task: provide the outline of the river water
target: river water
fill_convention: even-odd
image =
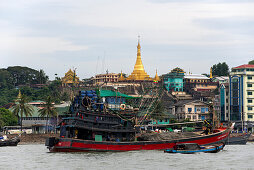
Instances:
[[[223,151],[216,153],[179,154],[171,154],[156,150],[157,151],[141,151],[119,152],[113,152],[99,153],[95,152],[81,153],[49,153],[45,146],[37,144],[31,145],[19,145],[16,147],[0,147],[0,169],[51,169],[55,170],[62,169],[107,169],[111,170],[134,169],[158,170],[175,169],[210,169],[254,169],[254,143],[247,143],[247,145],[226,145]]]

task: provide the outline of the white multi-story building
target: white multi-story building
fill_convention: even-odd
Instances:
[[[246,64],[236,67],[232,68],[232,70],[230,74],[230,84],[229,88],[230,96],[229,95],[230,101],[230,121],[234,121],[245,124],[242,127],[249,128],[247,129],[253,131],[254,127],[254,65],[250,65]],[[240,125],[238,126],[241,127]]]

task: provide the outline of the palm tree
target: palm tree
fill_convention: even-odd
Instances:
[[[19,113],[20,115],[20,119],[21,131],[22,133],[22,125],[23,113],[27,118],[27,116],[31,116],[33,111],[34,111],[32,105],[28,104],[28,98],[25,96],[20,94],[19,98],[16,101],[16,105],[14,107],[13,111],[12,111],[15,116],[16,114],[19,118]]]
[[[48,96],[46,100],[45,106],[41,109],[39,111],[39,116],[44,117],[46,116],[47,117],[46,128],[46,134],[48,130],[48,118],[51,117],[56,116],[57,114],[56,108],[54,107],[53,102],[51,96]]]

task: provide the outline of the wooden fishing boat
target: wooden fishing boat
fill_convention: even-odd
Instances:
[[[91,140],[87,140],[68,138],[48,138],[46,142],[46,147],[47,145],[50,151],[51,152],[73,152],[96,151],[122,151],[145,150],[163,150],[168,148],[172,148],[174,147],[176,143],[196,143],[200,145],[208,145],[221,143],[225,143],[229,134],[229,130],[227,129],[222,129],[219,132],[212,134],[198,137],[182,139],[177,140],[165,141],[134,141],[124,142],[104,141],[100,142]]]
[[[249,136],[250,138],[251,133],[231,133],[230,136],[226,142],[226,145],[244,145],[248,142]]]
[[[13,137],[15,138],[8,139],[4,139],[4,138],[0,140],[0,147],[5,146],[17,146],[17,145],[20,141],[21,140],[17,137]]]
[[[175,153],[190,154],[202,152],[209,153],[216,153],[224,149],[225,143],[215,144],[213,145],[201,146],[196,143],[179,143],[181,144],[177,144],[171,149],[167,149],[163,151],[166,153]]]
[[[192,137],[185,137],[174,139],[151,141],[148,140],[138,141],[136,135],[139,132],[140,128],[135,127],[135,120],[137,120],[136,113],[132,111],[125,110],[124,99],[130,97],[120,93],[115,94],[107,91],[106,95],[101,92],[89,91],[81,91],[78,96],[76,96],[70,108],[70,114],[60,122],[59,131],[60,129],[60,138],[48,138],[45,144],[51,152],[73,152],[96,151],[123,151],[146,150],[163,150],[167,148],[172,148],[177,143],[196,143],[200,145],[208,145],[225,142],[230,134],[231,128],[222,128],[214,130],[211,134],[206,135],[202,134]],[[119,109],[117,113],[113,110],[105,109],[111,105],[110,108]],[[113,99],[115,103],[111,104],[111,102]],[[104,103],[101,101],[107,101]]]

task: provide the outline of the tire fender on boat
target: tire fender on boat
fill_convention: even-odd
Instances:
[[[121,104],[120,107],[121,110],[125,110],[126,106],[125,104]]]

